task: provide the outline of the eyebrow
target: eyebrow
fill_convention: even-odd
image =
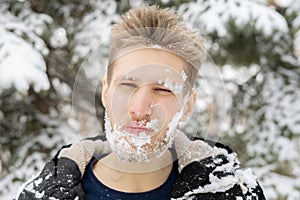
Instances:
[[[134,76],[128,75],[120,75],[116,77],[113,81],[113,82],[122,81],[127,81],[142,82],[142,81]],[[154,81],[147,81],[148,83],[157,84],[155,85],[165,86],[165,84],[168,84],[168,81],[164,80],[158,80]],[[171,82],[175,81],[176,83],[180,83],[176,81],[171,79]]]
[[[125,78],[123,75],[123,79],[128,80],[134,81],[138,81],[138,79],[136,77],[128,75],[125,75]]]
[[[126,80],[133,81],[140,81],[138,79],[133,76],[125,75],[126,76],[122,75],[117,76],[114,80],[115,81],[122,81]]]

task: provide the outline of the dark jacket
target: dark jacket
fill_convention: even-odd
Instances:
[[[180,174],[177,179],[171,194],[171,199],[228,200],[264,200],[265,198],[262,190],[255,178],[252,174],[250,170],[243,170],[239,169],[239,163],[234,152],[228,147],[219,143],[216,143],[199,140],[198,144],[209,144],[213,150],[218,150],[220,153],[202,158],[195,158],[193,151],[185,158],[178,161],[181,162]],[[27,182],[20,191],[17,197],[18,200],[31,200],[38,199],[47,200],[63,199],[74,200],[72,199],[80,200],[85,199],[85,195],[81,185],[81,179],[85,168],[93,155],[107,151],[104,147],[97,152],[89,149],[93,143],[97,142],[97,148],[105,143],[98,138],[94,138],[91,140],[83,140],[88,143],[82,146],[81,142],[76,144],[65,146],[56,154],[56,156],[47,163],[39,174]]]

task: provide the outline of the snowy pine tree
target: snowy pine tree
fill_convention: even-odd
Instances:
[[[16,188],[32,175],[37,173],[48,159],[64,144],[77,140],[81,137],[74,128],[78,128],[80,133],[93,122],[88,121],[95,116],[87,114],[94,105],[93,99],[84,97],[93,92],[98,83],[85,84],[78,89],[83,94],[72,98],[72,92],[74,84],[92,80],[88,77],[100,66],[104,66],[103,60],[107,57],[106,44],[111,26],[127,9],[147,3],[177,9],[187,23],[206,38],[207,47],[217,73],[223,76],[224,86],[218,82],[214,92],[207,83],[214,84],[216,76],[200,77],[198,92],[200,93],[196,111],[185,128],[187,132],[218,140],[227,144],[237,151],[243,167],[251,167],[260,180],[268,199],[285,199],[294,200],[300,198],[300,148],[300,112],[299,108],[300,90],[299,70],[300,62],[299,54],[300,44],[300,5],[298,0],[281,1],[277,0],[198,0],[154,1],[150,0],[116,1],[101,0],[71,1],[29,0],[31,1],[1,1],[0,6],[0,142],[1,147],[0,180],[0,199],[10,199],[17,193]],[[96,94],[97,119],[101,124],[103,109],[98,94]],[[78,79],[78,70],[83,68],[83,63],[87,65],[81,75]],[[91,52],[96,51],[97,55],[90,60],[86,59],[92,56]],[[226,113],[218,112],[226,108]],[[73,117],[73,108],[77,117]]]
[[[47,160],[51,158],[62,145],[67,144],[82,137],[76,130],[77,121],[73,117],[72,111],[85,112],[84,108],[79,108],[82,103],[90,106],[96,106],[88,99],[82,98],[78,106],[72,104],[72,90],[76,77],[76,73],[92,49],[102,41],[108,39],[111,24],[118,18],[117,12],[117,4],[113,1],[99,1],[93,0],[81,2],[73,1],[32,1],[1,1],[0,6],[0,99],[0,139],[1,150],[0,159],[0,199],[10,199],[17,194],[17,188],[26,180],[39,171]],[[100,117],[104,111],[99,98],[96,104]],[[86,92],[93,89],[88,83],[85,87]]]

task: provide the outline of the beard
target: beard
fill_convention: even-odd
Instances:
[[[174,115],[172,119],[169,123],[165,132],[159,133],[153,136],[139,136],[121,131],[121,128],[115,124],[113,129],[110,119],[105,111],[105,125],[106,137],[109,143],[112,150],[119,160],[126,162],[131,162],[142,163],[149,162],[154,159],[162,156],[172,146],[175,136],[175,132],[178,124],[182,116],[182,110]]]

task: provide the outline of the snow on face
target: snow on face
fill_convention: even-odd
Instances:
[[[106,136],[112,150],[115,154],[121,161],[142,163],[151,161],[152,159],[157,158],[163,155],[166,151],[173,143],[175,135],[175,130],[179,122],[182,117],[186,102],[188,98],[188,94],[187,94],[184,101],[184,105],[180,111],[175,114],[170,122],[168,123],[166,131],[158,135],[159,137],[156,135],[151,136],[146,134],[144,131],[136,135],[125,132],[121,127],[114,124],[114,128],[112,128],[110,120],[106,111],[105,116],[105,124]],[[152,128],[156,130],[157,126],[157,118],[147,123],[146,127]]]
[[[145,127],[151,129],[155,132],[157,132],[159,130],[158,121],[157,119],[154,119],[149,122],[147,122]]]
[[[185,82],[183,81],[182,72],[185,62],[177,56],[168,52],[146,49],[129,53],[119,58],[114,63],[114,72],[111,78],[111,83],[105,87],[104,97],[106,101],[106,115],[105,124],[107,139],[110,144],[113,151],[118,158],[123,161],[136,162],[147,162],[163,155],[173,142],[175,129],[182,116],[185,105],[184,101],[185,97]]]
[[[182,81],[185,82],[186,81],[188,77],[184,71],[181,72]]]
[[[162,85],[169,89],[175,94],[178,95],[183,92],[183,84],[178,83],[180,82],[175,82],[170,79],[171,78],[167,78],[164,80],[160,80],[159,79],[158,84],[164,84]]]
[[[185,83],[182,79],[182,75],[181,71],[176,71],[170,67],[153,64],[151,65],[146,65],[135,68],[124,74],[118,75],[112,80],[112,84],[109,89],[109,100],[108,110],[111,121],[119,127],[128,125],[132,126],[132,123],[138,123],[133,126],[143,126],[143,128],[148,128],[151,124],[153,132],[157,132],[163,128],[171,119],[175,112],[179,111],[183,101]],[[151,113],[151,117],[146,119],[145,118],[145,113]]]

